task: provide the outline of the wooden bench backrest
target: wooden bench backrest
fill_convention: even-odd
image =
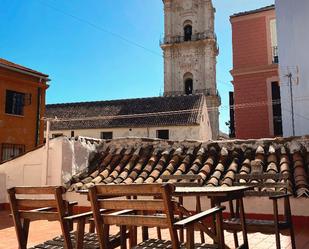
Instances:
[[[21,249],[27,248],[27,241],[29,225],[30,221],[41,220],[48,220],[50,221],[59,220],[65,239],[66,248],[71,249],[72,246],[69,240],[69,233],[68,226],[63,219],[67,213],[68,207],[66,206],[67,202],[62,199],[62,196],[65,192],[65,188],[58,186],[46,186],[42,187],[16,187],[8,189],[8,193],[10,204],[12,214],[17,235],[18,242]]]
[[[19,219],[38,220],[58,220],[59,216],[57,210],[59,204],[62,206],[62,203],[57,202],[57,195],[62,195],[65,191],[65,189],[61,187],[53,187],[50,186],[46,187],[15,187],[8,190],[9,197],[12,215]]]
[[[98,185],[91,188],[89,193],[97,231],[99,235],[99,239],[104,233],[103,228],[103,224],[108,225],[156,227],[165,228],[169,228],[173,243],[177,246],[179,245],[177,232],[173,225],[174,221],[175,204],[172,199],[172,195],[175,190],[175,186],[170,184],[133,184],[129,185]],[[99,209],[104,209],[108,210],[110,214],[101,214]],[[108,197],[124,197],[122,198],[112,199]],[[154,215],[158,212],[164,215]],[[99,243],[104,244],[104,240]]]
[[[245,195],[250,196],[271,196],[288,192],[289,184],[287,180],[288,180],[288,175],[280,174],[270,174],[265,173],[261,174],[236,174],[235,179],[237,181],[233,184],[236,186],[242,186],[242,185],[255,187],[255,189],[251,191],[246,191]]]

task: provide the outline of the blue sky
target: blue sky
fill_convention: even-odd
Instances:
[[[163,36],[163,5],[161,0],[25,0],[0,0],[0,57],[32,68],[50,75],[51,80],[47,95],[47,103],[105,100],[112,99],[157,96],[163,92],[163,61],[159,41]],[[229,120],[228,99],[228,92],[232,90],[230,71],[232,67],[232,55],[231,26],[229,20],[229,16],[234,13],[257,8],[272,4],[275,0],[213,0],[216,11],[216,29],[220,50],[217,67],[217,76],[218,86],[222,99],[222,104],[220,118],[220,127],[222,131],[229,132],[224,123]]]

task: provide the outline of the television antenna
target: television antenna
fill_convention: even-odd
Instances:
[[[297,66],[286,66],[288,67],[284,67],[281,71],[284,79],[283,81],[284,83],[286,78],[287,80],[287,85],[289,86],[290,96],[291,110],[292,128],[292,133],[294,137],[295,135],[295,123],[294,104],[293,89],[293,85],[298,85],[299,83],[299,67]]]

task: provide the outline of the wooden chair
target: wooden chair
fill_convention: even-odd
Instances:
[[[84,248],[99,248],[99,243],[95,234],[88,233],[84,234],[86,220],[92,216],[92,212],[82,213],[84,214],[73,215],[73,206],[77,204],[76,202],[71,203],[64,201],[62,196],[65,192],[64,187],[56,187],[47,186],[43,187],[17,187],[9,189],[8,192],[11,210],[18,242],[20,249],[26,249],[27,245],[30,222],[38,220],[59,221],[62,231],[62,235],[34,247],[34,248],[73,249],[73,246],[78,249]],[[120,245],[119,235],[109,238],[115,243],[115,247]],[[73,228],[73,222],[77,222],[77,231],[76,235],[70,232]]]
[[[272,201],[274,218],[273,220],[268,220],[246,219],[248,232],[259,232],[267,234],[275,234],[276,238],[276,248],[280,249],[280,232],[284,230],[289,230],[290,232],[292,249],[296,249],[294,232],[289,197],[291,196],[287,190],[289,189],[288,176],[283,174],[272,174],[263,173],[259,174],[237,174],[236,177],[237,182],[233,185],[239,185],[254,186],[254,190],[245,192],[246,197],[247,196],[268,197]],[[235,212],[232,204],[230,202],[231,219],[225,220],[224,223],[224,228],[228,230],[232,230],[234,233],[235,246],[238,247],[237,231],[241,230],[239,215],[239,206],[237,202]],[[283,219],[281,219],[278,209],[278,200],[283,199],[284,206],[283,207],[284,210]]]
[[[89,195],[94,216],[95,223],[100,243],[100,249],[109,249],[108,242],[104,239],[107,235],[109,230],[109,226],[114,225],[121,226],[123,232],[127,227],[131,230],[130,243],[130,248],[138,249],[155,248],[174,248],[172,249],[185,248],[191,249],[197,247],[202,249],[207,248],[224,248],[224,243],[223,232],[221,228],[222,222],[222,207],[217,207],[197,214],[182,220],[176,221],[175,216],[181,209],[179,203],[173,199],[173,194],[175,190],[175,186],[171,184],[134,184],[130,185],[97,185],[90,188]],[[216,236],[215,240],[218,245],[194,244],[194,226],[201,223],[205,218],[216,216]],[[149,239],[137,244],[136,231],[136,227],[151,227],[168,228],[170,233],[171,241],[155,239]],[[177,230],[179,229],[186,229],[186,245],[179,241]],[[100,213],[100,207],[109,210],[114,213],[106,214]],[[118,196],[118,198],[101,199],[102,197]],[[136,196],[136,199],[126,199],[127,196]],[[122,239],[122,247],[126,243],[125,239]],[[163,215],[154,215],[161,211]],[[159,199],[154,199],[155,195]]]

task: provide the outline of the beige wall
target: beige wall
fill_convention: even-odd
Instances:
[[[169,139],[178,141],[183,140],[191,140],[206,141],[212,138],[212,135],[208,120],[208,114],[204,112],[204,120],[201,125],[191,126],[172,126],[160,127],[138,128],[121,128],[99,129],[84,129],[74,130],[74,136],[82,136],[96,138],[100,138],[101,132],[113,132],[113,138],[133,137],[148,138],[157,138],[157,130],[161,130],[168,129],[169,131]],[[62,134],[69,137],[71,136],[71,130],[58,130],[56,131],[51,131],[51,134]]]

